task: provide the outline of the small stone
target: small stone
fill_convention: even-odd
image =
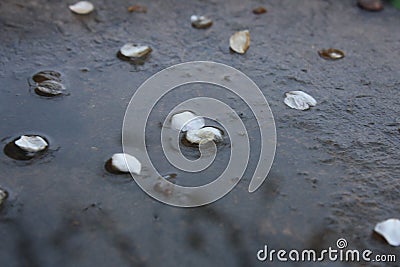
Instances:
[[[358,0],[357,3],[358,6],[363,9],[369,11],[380,11],[383,9],[383,5],[381,0]]]
[[[81,1],[69,6],[69,9],[73,12],[77,14],[81,14],[82,15],[91,13],[94,9],[94,5],[91,2],[87,1]]]
[[[230,45],[230,48],[235,52],[240,54],[244,54],[247,50],[249,46],[250,42],[250,37],[248,29],[243,31],[239,31],[235,33],[231,36],[229,41]]]
[[[204,29],[208,28],[212,26],[213,22],[212,20],[205,16],[192,15],[191,18],[191,23],[194,28],[203,29]]]
[[[116,171],[124,173],[128,173],[131,172],[135,174],[139,175],[141,171],[141,163],[135,157],[125,153],[117,153],[112,156],[111,161],[111,167]]]
[[[267,10],[263,7],[261,6],[253,9],[253,13],[257,15],[262,14],[267,12]]]
[[[31,136],[23,135],[13,143],[17,146],[26,152],[37,152],[45,150],[48,146],[48,144],[45,139],[39,136]]]
[[[0,207],[2,206],[3,202],[7,199],[8,195],[8,192],[7,191],[0,188]]]
[[[215,141],[218,142],[222,140],[222,134],[220,130],[216,128],[212,127],[206,127],[196,130],[190,130],[186,132],[186,138],[190,143],[199,144],[203,144],[207,143],[211,141]]]
[[[193,113],[188,111],[184,111],[184,112],[179,113],[172,116],[171,121],[172,128],[181,131],[196,130],[201,128],[204,127],[205,123],[204,118],[197,116]]]
[[[120,48],[120,53],[124,56],[130,58],[140,58],[145,56],[151,52],[152,50],[149,46],[139,45],[131,43],[127,43]]]
[[[134,5],[130,6],[127,8],[128,12],[132,12],[145,13],[147,12],[147,8],[144,6],[137,5]]]
[[[400,220],[398,219],[389,219],[379,223],[375,225],[374,231],[383,236],[390,245],[395,246],[400,246]]]
[[[328,48],[330,49],[323,49],[318,51],[319,56],[325,59],[332,60],[336,60],[340,59],[344,57],[344,52],[343,52],[340,50],[332,48]]]
[[[294,109],[302,110],[306,110],[313,106],[317,105],[317,101],[311,96],[302,91],[291,91],[286,93],[285,92],[285,96],[284,103],[288,106]]]

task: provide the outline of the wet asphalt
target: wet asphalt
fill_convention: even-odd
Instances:
[[[398,249],[391,247],[372,231],[377,222],[390,218],[399,218],[400,186],[399,182],[400,94],[400,11],[386,3],[383,11],[374,13],[359,9],[354,1],[195,1],[93,1],[96,11],[84,17],[71,13],[65,1],[17,1],[3,0],[0,4],[0,133],[3,147],[21,134],[41,134],[51,143],[45,156],[27,161],[17,161],[0,154],[0,186],[10,193],[0,210],[0,266],[266,266],[257,260],[256,254],[265,244],[272,249],[323,249],[335,246],[337,238],[345,238],[350,248],[400,256]],[[267,180],[258,191],[249,195],[247,188],[257,161],[257,149],[251,154],[249,166],[243,178],[233,191],[219,201],[201,208],[183,209],[170,207],[148,197],[129,177],[110,174],[104,168],[104,163],[113,154],[121,151],[121,131],[124,112],[133,93],[148,77],[169,66],[193,60],[210,60],[230,65],[248,75],[264,93],[274,114],[278,139],[275,159]],[[161,119],[175,104],[192,96],[209,95],[222,99],[241,114],[254,149],[259,146],[257,123],[246,105],[227,92],[215,92],[212,88],[190,87],[179,90],[158,103],[149,123],[149,148],[162,173],[172,172],[160,152],[158,138]],[[29,85],[30,76],[42,70],[59,71],[68,94],[55,98],[38,97]],[[153,51],[142,65],[120,60],[116,54],[121,46],[130,41],[151,45]],[[293,90],[303,90],[317,99],[317,106],[307,111],[293,110],[283,104],[283,93]],[[251,46],[243,56],[229,51],[229,35],[244,29],[250,30]],[[190,26],[190,17],[194,14],[205,14],[214,20],[211,28],[199,30]],[[215,165],[204,178],[206,182],[220,172],[229,158],[228,149],[223,146]],[[318,50],[331,47],[343,50],[345,58],[335,61],[327,61],[318,56]],[[360,266],[360,263],[333,262],[309,264],[274,262],[268,266]],[[127,6],[141,4],[147,7],[147,13],[128,13]],[[266,7],[267,13],[255,16],[250,10],[260,5]],[[397,266],[393,264],[370,263],[366,266]],[[177,175],[178,182],[185,183],[185,175]],[[187,150],[188,157],[196,155],[193,151]]]

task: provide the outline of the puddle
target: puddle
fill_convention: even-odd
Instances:
[[[266,243],[270,249],[312,248],[323,250],[334,246],[338,238],[345,237],[351,248],[370,249],[378,253],[400,253],[384,240],[371,237],[374,224],[398,214],[399,197],[397,185],[399,159],[398,88],[398,54],[386,51],[396,51],[398,10],[388,6],[382,14],[363,12],[347,1],[308,1],[291,9],[282,1],[268,1],[268,14],[254,16],[249,9],[261,3],[255,2],[244,8],[242,2],[202,2],[197,5],[190,1],[146,2],[147,14],[128,13],[126,6],[104,1],[96,2],[96,12],[88,16],[72,15],[64,1],[50,1],[44,6],[35,0],[22,2],[3,0],[0,7],[2,45],[0,51],[6,68],[0,69],[0,107],[2,111],[0,129],[3,136],[13,136],[2,143],[3,148],[19,134],[43,132],[51,147],[42,158],[17,161],[11,160],[3,153],[0,158],[1,187],[12,193],[13,203],[6,201],[0,214],[0,257],[2,265],[39,266],[176,266],[177,262],[196,266],[259,266],[266,265],[257,261],[256,254]],[[173,170],[161,152],[160,137],[160,124],[173,106],[195,96],[214,97],[230,105],[242,118],[254,149],[244,176],[229,194],[213,204],[193,209],[181,209],[167,206],[148,197],[129,176],[116,176],[105,171],[105,160],[116,151],[121,151],[121,126],[126,106],[138,86],[157,71],[174,64],[193,60],[215,60],[238,68],[255,81],[269,101],[277,124],[278,146],[274,163],[267,179],[258,191],[249,194],[247,189],[258,158],[259,138],[258,125],[245,102],[218,88],[201,85],[178,88],[176,94],[168,96],[157,104],[147,126],[146,143],[161,174],[178,174],[171,181],[179,185],[198,186],[209,182],[222,172],[230,156],[230,145],[225,139],[218,147],[215,165],[201,174],[187,175],[183,172]],[[45,101],[28,93],[26,78],[40,70],[57,70],[62,76],[52,75],[52,80],[61,79],[71,95],[58,101]],[[126,64],[114,55],[122,41],[131,36],[134,23],[140,23],[133,33],[152,45],[164,42],[165,46],[145,60]],[[282,94],[292,90],[311,91],[320,103],[309,112],[298,112],[289,108],[283,103]],[[336,47],[345,48],[352,39],[348,53],[357,51],[357,60],[343,60],[338,64],[327,64],[317,56],[312,45],[319,46],[334,43]],[[231,33],[247,28],[252,32],[251,49],[241,56],[230,54],[227,42]],[[207,31],[194,30],[187,19],[194,12],[203,12],[214,20],[214,25]],[[182,145],[181,149],[188,158],[197,158],[198,149]],[[50,157],[54,147],[62,147],[46,165],[40,164]],[[371,81],[370,86],[360,86],[360,79]],[[354,98],[361,95],[380,95],[375,98]],[[332,266],[352,266],[347,263],[334,262]],[[37,77],[37,82],[43,82],[46,77]],[[296,76],[297,80],[288,80],[287,76]],[[232,184],[240,179],[232,177]],[[54,15],[63,10],[63,16]],[[146,63],[144,67],[131,66]],[[46,135],[56,138],[56,143]]]

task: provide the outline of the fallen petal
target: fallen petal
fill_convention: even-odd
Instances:
[[[49,80],[58,81],[58,82],[62,81],[60,80],[61,74],[58,72],[49,70],[47,71],[41,71],[37,73],[32,76],[32,80],[37,83],[40,83]]]
[[[172,116],[171,121],[172,128],[181,131],[196,130],[201,128],[204,127],[205,123],[204,118],[197,116],[193,113],[188,111],[184,111],[186,112],[179,113]]]
[[[131,43],[127,43],[120,48],[120,52],[123,56],[131,58],[138,58],[143,57],[150,53],[153,50],[148,46],[139,45]]]
[[[133,173],[139,175],[141,171],[141,164],[135,157],[125,153],[117,153],[112,156],[111,161],[111,167],[116,171],[126,173],[132,172]]]
[[[253,13],[257,15],[262,14],[267,12],[267,10],[263,7],[261,6],[253,9]]]
[[[317,105],[317,101],[311,96],[301,91],[291,91],[286,93],[285,92],[285,96],[284,103],[288,106],[294,109],[302,110],[306,110],[313,106]]]
[[[235,52],[240,54],[244,54],[248,48],[250,43],[250,37],[248,29],[243,31],[239,31],[235,33],[231,36],[229,41],[230,45],[230,48]]]
[[[213,23],[212,20],[205,16],[192,15],[191,18],[191,23],[193,27],[200,29],[204,29],[209,28],[212,24]]]
[[[375,225],[374,231],[378,233],[383,236],[390,245],[395,246],[400,246],[400,220],[398,219],[389,219],[379,223]]]
[[[383,5],[381,0],[358,0],[357,3],[359,7],[365,10],[372,11],[380,11],[383,9]]]
[[[186,139],[191,143],[199,144],[203,144],[207,143],[211,141],[217,141],[217,142],[222,140],[222,134],[220,130],[216,128],[212,127],[206,127],[196,130],[190,130],[186,132]]]
[[[47,148],[48,144],[42,137],[38,136],[29,136],[23,135],[13,143],[26,152],[38,152],[43,150]]]
[[[0,208],[2,204],[5,200],[6,200],[8,196],[8,192],[7,191],[0,188]]]
[[[318,51],[319,56],[325,59],[331,60],[335,60],[340,59],[344,57],[344,52],[341,52],[343,51],[336,49],[330,48],[328,49],[323,49]]]
[[[91,2],[87,1],[81,1],[69,6],[69,9],[75,13],[78,14],[88,14],[94,10],[94,6]]]
[[[137,5],[133,5],[128,7],[128,12],[132,12],[145,13],[147,12],[147,8],[144,6]]]
[[[57,81],[51,80],[47,80],[37,84],[36,88],[35,86],[35,91],[38,95],[50,97],[60,95],[64,93],[65,89],[64,85],[61,83]]]

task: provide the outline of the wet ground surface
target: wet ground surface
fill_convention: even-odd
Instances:
[[[400,257],[399,251],[371,232],[375,224],[387,218],[400,216],[399,132],[400,42],[400,12],[387,4],[382,12],[372,13],[357,8],[355,1],[232,1],[228,2],[206,1],[191,2],[177,1],[135,2],[147,6],[147,13],[129,13],[126,8],[133,3],[126,1],[95,1],[95,12],[86,16],[73,15],[66,7],[71,3],[56,1],[15,1],[3,0],[0,4],[0,82],[0,130],[3,147],[21,134],[39,134],[50,142],[49,152],[38,159],[21,162],[0,154],[0,186],[10,193],[0,212],[0,266],[262,266],[255,253],[266,244],[272,249],[323,249],[334,246],[338,238],[346,238],[351,249],[372,249],[374,253],[395,254]],[[104,162],[113,154],[121,151],[121,128],[125,109],[136,88],[150,76],[170,65],[193,60],[210,60],[224,63],[239,69],[255,81],[267,98],[275,118],[278,140],[275,161],[266,181],[258,191],[249,195],[247,188],[257,160],[257,151],[251,155],[251,163],[244,177],[235,189],[219,201],[201,208],[188,209],[174,208],[151,199],[127,176],[117,176],[104,171]],[[40,97],[30,90],[28,79],[40,70],[54,70],[60,72],[68,94],[55,98]],[[116,53],[122,45],[130,41],[150,45],[154,50],[142,66],[117,59]],[[173,107],[168,104],[193,95],[203,95],[208,91],[194,88],[178,93],[159,105],[159,112],[154,113],[148,127],[150,135],[157,136],[161,119]],[[283,104],[283,93],[292,90],[303,90],[317,99],[319,105],[306,112],[290,109]],[[248,108],[239,100],[224,93],[216,95],[241,113],[253,141],[253,147],[257,147],[257,125]],[[249,28],[251,41],[249,50],[243,56],[229,52],[228,39],[233,32]],[[214,22],[210,29],[202,30],[191,28],[190,16],[196,13],[208,15]],[[344,51],[346,57],[337,61],[327,61],[319,57],[317,51],[330,46]],[[158,139],[148,138],[153,157],[159,161],[161,172],[171,172],[157,151],[160,146]],[[214,170],[217,175],[229,155],[223,146]],[[263,4],[269,11],[259,16],[252,14],[252,9]],[[325,262],[324,266],[345,266],[353,264]],[[179,183],[185,184],[185,177],[178,175]]]

